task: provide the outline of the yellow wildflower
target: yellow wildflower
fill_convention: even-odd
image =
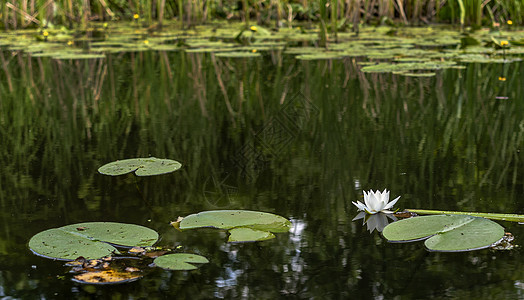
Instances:
[[[514,24],[513,23],[511,20],[507,20],[507,24],[510,25]]]
[[[48,37],[49,36],[49,32],[46,30],[44,30],[42,34],[43,34],[44,37]]]
[[[251,26],[250,29],[251,31],[256,32],[257,31],[257,27],[255,26]]]
[[[503,46],[505,46],[509,44],[509,42],[505,40],[501,41],[500,40],[500,45]]]
[[[251,49],[253,50],[250,52],[255,53],[258,51],[256,49]]]
[[[67,44],[69,46],[71,46],[75,43],[72,41],[68,41]]]
[[[135,13],[133,17],[135,20],[139,19],[139,14]]]
[[[149,43],[149,41],[147,40],[142,41],[144,42],[144,44],[148,45]]]
[[[500,81],[506,81],[506,78],[502,76],[501,76],[497,79]]]

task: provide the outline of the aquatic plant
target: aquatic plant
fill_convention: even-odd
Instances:
[[[204,257],[199,255],[186,253],[177,253],[173,250],[152,246],[160,239],[157,232],[149,228],[137,225],[111,222],[89,222],[69,225],[58,228],[48,229],[33,236],[29,242],[29,247],[34,254],[50,259],[67,261],[66,266],[72,267],[72,272],[79,274],[73,276],[72,280],[80,283],[99,284],[111,284],[135,281],[143,277],[145,271],[152,266],[170,270],[194,270],[198,268],[194,264],[202,264],[210,262]],[[153,264],[147,264],[154,257]]]
[[[59,24],[70,27],[79,26],[83,29],[87,29],[93,19],[105,21],[109,19],[118,20],[134,20],[140,27],[142,22],[151,30],[161,29],[165,20],[178,19],[179,24],[186,28],[209,21],[228,19],[237,19],[242,21],[248,29],[251,18],[256,17],[258,23],[273,23],[277,29],[283,26],[285,21],[289,27],[302,20],[315,21],[322,23],[324,33],[330,32],[336,39],[339,29],[343,32],[348,24],[352,24],[354,32],[359,32],[359,22],[377,24],[392,23],[417,24],[435,22],[458,23],[462,26],[467,25],[479,26],[488,22],[504,23],[512,19],[511,23],[522,24],[524,5],[521,1],[503,0],[485,2],[478,0],[460,1],[433,1],[427,0],[398,2],[393,0],[381,1],[352,1],[330,0],[303,1],[293,0],[283,2],[270,0],[252,1],[244,0],[239,3],[235,1],[198,1],[194,0],[180,1],[170,0],[148,1],[100,1],[78,2],[65,0],[8,2],[0,7],[0,15],[4,21],[4,27],[17,29],[30,26],[49,27]]]
[[[369,192],[364,191],[364,200],[365,204],[361,203],[360,201],[352,202],[358,209],[360,211],[364,211],[369,214],[383,213],[390,214],[394,212],[389,210],[389,209],[393,207],[396,203],[399,200],[400,196],[396,198],[390,202],[389,199],[389,192],[385,188],[383,192],[370,190]]]
[[[504,228],[498,224],[494,222],[484,218],[461,215],[436,215],[432,216],[415,217],[402,220],[387,225],[382,232],[383,236],[390,242],[408,242],[424,240],[426,248],[431,251],[450,252],[456,252],[477,250],[487,248],[501,239],[504,235]]]
[[[181,168],[182,165],[176,161],[168,159],[160,159],[153,157],[149,157],[147,158],[138,158],[119,160],[101,166],[98,170],[99,173],[106,175],[116,176],[134,172],[138,176],[151,176],[164,174],[173,172]]]
[[[174,227],[180,230],[186,230],[200,228],[210,227],[219,229],[228,230],[229,234],[228,242],[246,242],[261,241],[274,238],[273,232],[288,232],[291,226],[290,221],[280,216],[268,213],[254,211],[240,210],[217,210],[215,211],[206,211],[184,217],[180,217],[177,221],[171,223]]]

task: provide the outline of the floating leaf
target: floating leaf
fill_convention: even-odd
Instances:
[[[391,242],[405,242],[416,241],[428,238],[425,242],[427,249],[431,251],[440,251],[451,252],[468,251],[486,248],[501,239],[504,235],[504,230],[502,226],[490,220],[482,218],[463,215],[436,215],[430,216],[416,217],[395,222],[385,227],[382,235]]]
[[[436,74],[437,73],[431,72],[418,73],[410,72],[393,72],[393,74],[395,74],[410,77],[434,77]]]
[[[109,244],[91,240],[84,236],[78,236],[73,233],[64,231],[60,229],[50,229],[39,233],[32,237],[29,243],[29,248],[37,255],[52,259],[67,260],[73,260],[81,256],[91,259],[112,255],[114,253],[118,253],[117,249]]]
[[[236,51],[232,51],[230,52],[224,52],[216,53],[215,55],[218,57],[237,58],[249,58],[260,57],[261,55],[260,53],[256,52],[250,52]]]
[[[104,270],[100,271],[93,271],[84,273],[74,276],[72,280],[79,283],[90,284],[115,284],[133,282],[143,277],[139,273],[134,271],[126,271],[108,270]]]
[[[181,230],[208,227],[212,227],[220,229],[230,229],[238,227],[247,227],[260,230],[275,232],[287,232],[291,226],[291,222],[283,217],[269,213],[243,210],[217,210],[213,211],[206,211],[190,215],[182,219],[179,224]]]
[[[117,176],[133,172],[138,176],[148,176],[159,175],[173,172],[181,168],[181,164],[175,160],[165,159],[161,159],[153,157],[147,158],[139,158],[120,160],[106,164],[98,169],[98,172],[105,175]]]
[[[341,52],[316,52],[318,53],[303,54],[296,56],[296,59],[301,60],[325,60],[336,59],[340,59],[344,58],[345,54]]]
[[[194,264],[200,264],[209,263],[208,259],[202,256],[194,254],[178,253],[170,254],[161,256],[154,259],[154,264],[159,267],[164,269],[173,270],[194,270],[198,268]]]
[[[275,237],[273,233],[266,231],[257,230],[249,228],[243,227],[238,228],[234,228],[229,230],[230,236],[229,234],[228,242],[248,242],[261,241],[271,239]]]
[[[89,223],[80,223],[47,230],[34,235],[29,242],[29,247],[35,254],[50,258],[64,260],[73,260],[81,256],[87,259],[94,259],[104,257],[119,252],[116,248],[108,243],[129,247],[136,246],[152,246],[158,239],[158,233],[151,229],[139,225],[107,222],[91,222]]]

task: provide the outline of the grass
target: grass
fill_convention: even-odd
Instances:
[[[496,23],[504,24],[511,19],[514,25],[523,25],[524,0],[501,0],[489,1],[473,0],[464,1],[436,0],[408,0],[404,1],[388,0],[367,1],[363,0],[287,0],[283,1],[267,0],[245,0],[239,1],[221,0],[158,0],[110,1],[37,0],[33,1],[8,1],[0,6],[0,17],[5,29],[16,29],[30,27],[42,27],[54,25],[63,25],[72,28],[79,26],[85,29],[91,21],[124,20],[131,20],[136,13],[140,16],[140,21],[147,26],[160,25],[167,19],[177,19],[186,27],[220,19],[239,19],[247,23],[255,19],[258,24],[276,27],[291,26],[298,21],[324,22],[333,34],[338,30],[358,30],[358,26],[361,22],[370,24],[387,23],[418,25],[433,23],[447,23],[476,26],[489,25]]]

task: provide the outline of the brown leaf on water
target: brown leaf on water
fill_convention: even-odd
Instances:
[[[133,273],[137,273],[135,271],[131,272],[125,272],[113,270],[106,270],[102,271],[96,271],[88,272],[74,276],[73,281],[81,283],[90,284],[116,284],[130,282],[135,281],[141,278],[143,276]]]
[[[155,258],[163,255],[169,252],[167,251],[151,251],[153,252],[148,252],[144,255],[151,258]]]
[[[147,251],[144,248],[140,247],[135,247],[131,248],[128,252],[130,254],[134,254],[138,255],[141,254],[143,254]]]
[[[102,262],[102,260],[98,259],[91,259],[93,260],[88,260],[84,265],[85,268],[95,268],[99,266]]]
[[[133,267],[126,267],[125,270],[127,272],[140,272],[141,270],[137,268]]]
[[[82,256],[81,256],[72,261],[68,261],[70,262],[65,263],[65,266],[83,266],[86,262],[87,260]]]
[[[176,229],[179,230],[180,226],[180,222],[184,219],[183,217],[179,216],[176,221],[171,221],[170,224],[172,226]]]

